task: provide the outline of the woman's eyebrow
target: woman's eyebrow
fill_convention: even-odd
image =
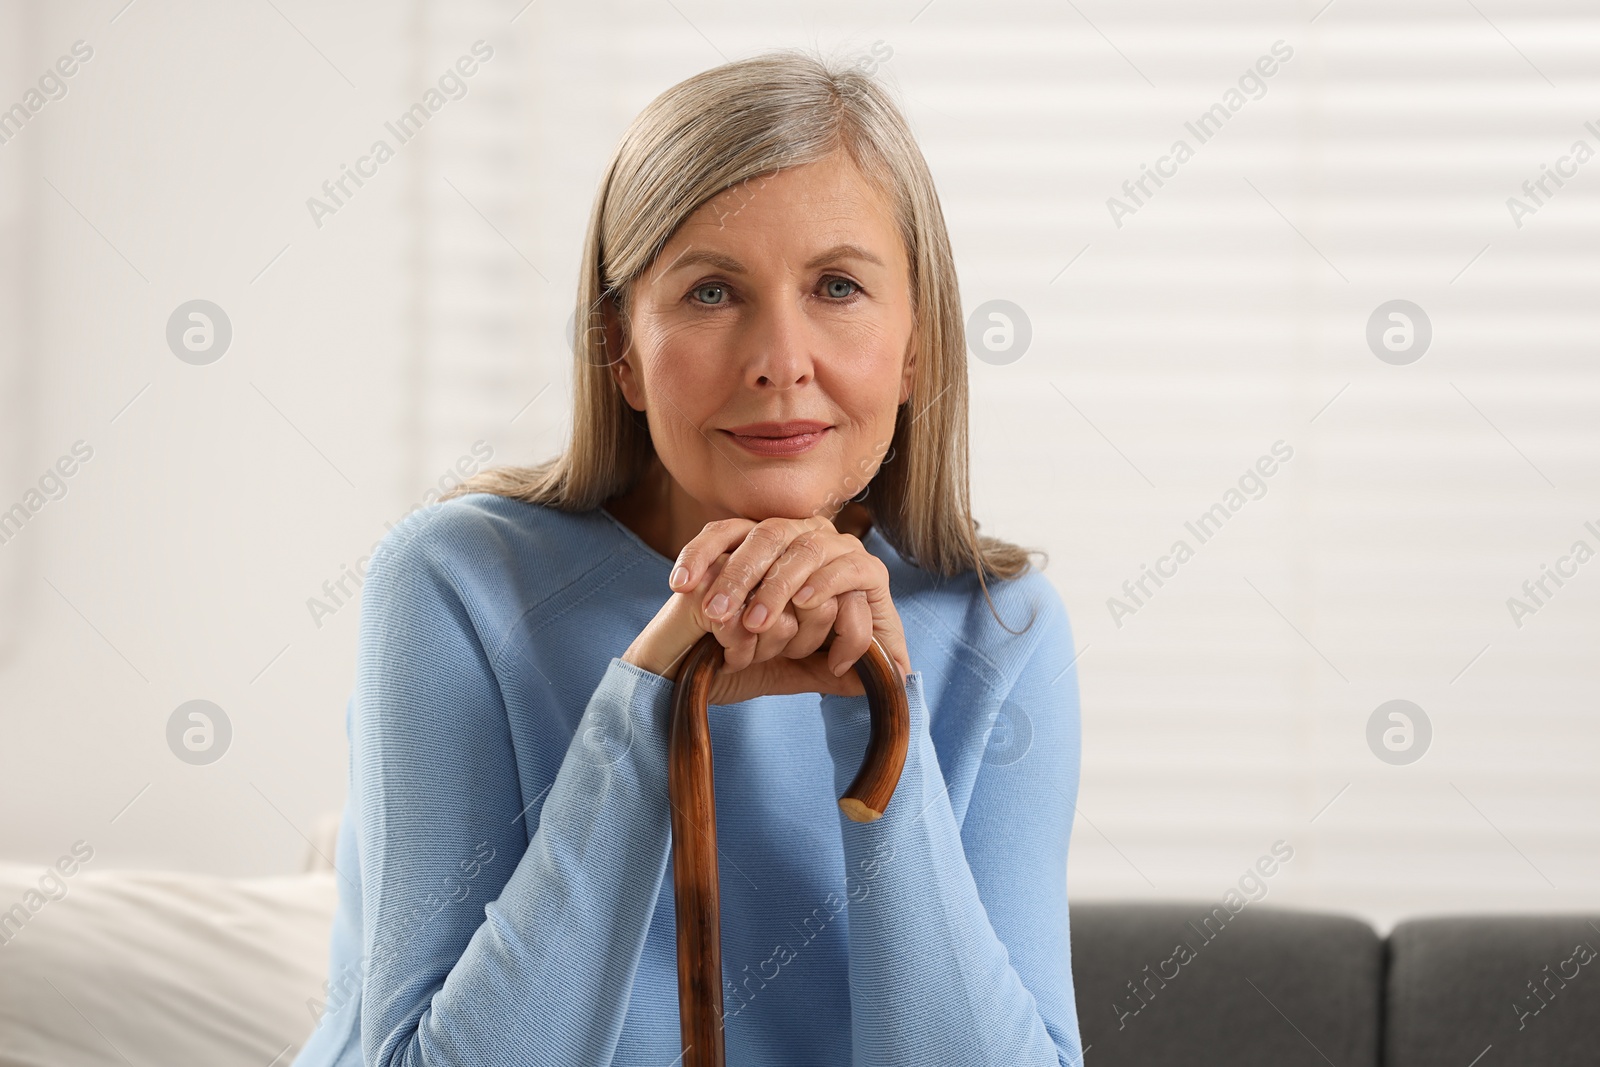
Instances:
[[[730,273],[741,274],[748,273],[743,264],[733,257],[708,249],[689,249],[679,255],[668,269],[668,274],[691,266],[705,264]],[[883,266],[883,261],[877,256],[857,244],[845,243],[834,246],[813,257],[804,265],[806,269],[813,269],[827,263],[853,258]]]
[[[807,269],[813,269],[826,263],[844,259],[858,259],[884,267],[883,261],[878,257],[859,245],[845,243],[837,245],[814,257],[805,265]]]
[[[730,273],[746,273],[744,266],[737,260],[730,256],[707,249],[695,249],[691,248],[680,254],[663,273],[672,273],[695,265],[706,264]]]

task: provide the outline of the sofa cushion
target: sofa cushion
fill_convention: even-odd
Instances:
[[[1471,916],[1410,920],[1398,924],[1390,934],[1387,993],[1386,1062],[1390,1067],[1535,1065],[1548,1067],[1600,1064],[1600,915]]]
[[[1071,949],[1077,1008],[1087,1064],[1097,1067],[1152,1067],[1220,1063],[1235,1067],[1374,1067],[1378,1064],[1383,946],[1375,931],[1363,921],[1347,917],[1249,904],[1233,915],[1222,906],[1073,902],[1071,909]]]
[[[206,1065],[210,1067],[286,1067],[315,1025],[328,963],[330,929],[337,898],[337,875],[328,871],[264,878],[230,878],[171,871],[77,869],[65,877],[44,866],[4,863],[0,871],[0,1067],[81,1067],[137,1064]]]

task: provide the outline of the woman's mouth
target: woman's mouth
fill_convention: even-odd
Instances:
[[[832,428],[826,423],[797,420],[785,423],[750,424],[721,431],[746,450],[754,454],[766,456],[785,456],[801,454],[815,447]]]

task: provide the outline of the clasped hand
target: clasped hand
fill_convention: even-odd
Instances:
[[[681,550],[669,582],[674,594],[656,620],[674,655],[663,671],[675,670],[677,661],[706,632],[715,634],[723,649],[723,663],[713,676],[710,704],[731,704],[765,694],[812,693],[863,695],[864,686],[852,667],[876,639],[906,675],[912,671],[902,625],[890,595],[888,569],[855,535],[838,531],[828,519],[817,516],[804,519],[772,518],[758,522],[738,517],[711,522]]]

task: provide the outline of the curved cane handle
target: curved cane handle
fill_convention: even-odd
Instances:
[[[707,710],[713,673],[721,660],[721,647],[714,634],[706,633],[692,648],[676,671],[668,752],[668,789],[671,806],[673,876],[677,927],[679,993],[684,1067],[724,1067],[719,891],[712,756]],[[903,771],[909,740],[909,713],[904,674],[874,637],[866,654],[854,665],[867,694],[871,713],[870,734],[861,768],[838,804],[846,816],[857,822],[873,821],[883,815]]]

